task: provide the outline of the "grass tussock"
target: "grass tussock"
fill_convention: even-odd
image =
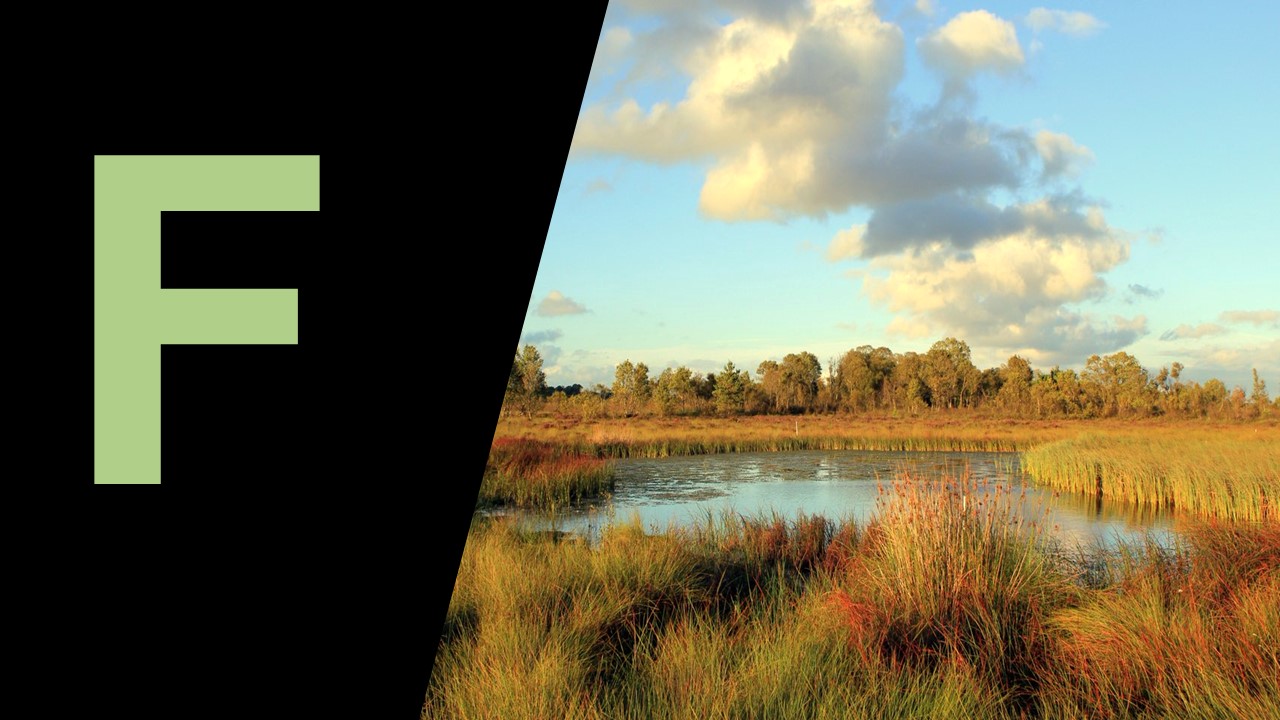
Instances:
[[[637,523],[611,526],[596,546],[522,529],[510,521],[477,521],[469,537],[424,710],[424,717],[454,718],[863,718],[1003,718],[1276,717],[1280,696],[1280,527],[1273,523],[1199,524],[1186,528],[1181,544],[1171,549],[1148,543],[1088,557],[1091,581],[1047,544],[1038,514],[1022,506],[1022,497],[959,478],[941,482],[899,477],[868,524],[774,516],[709,518],[694,528],[648,536]]]
[[[583,499],[599,496],[613,490],[613,467],[606,460],[563,445],[544,441],[506,438],[494,441],[477,498],[480,505],[509,504],[538,507],[561,506]]]
[[[1263,521],[1280,519],[1280,438],[1274,433],[1253,432],[1233,434],[1190,434],[1173,437],[1155,437],[1090,434],[1038,446],[1023,453],[1022,467],[1037,481],[1061,490],[1100,496],[1109,500],[1228,520]]]

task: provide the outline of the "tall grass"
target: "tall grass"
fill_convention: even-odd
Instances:
[[[1280,698],[1280,529],[1275,523],[1202,524],[1186,528],[1184,544],[1167,551],[1153,544],[1121,547],[1119,555],[1089,554],[1090,580],[1049,548],[1040,516],[1022,506],[1022,496],[961,478],[938,482],[902,476],[884,494],[875,517],[864,525],[807,517],[722,515],[690,528],[648,536],[637,523],[611,526],[596,546],[529,531],[508,520],[478,521],[468,540],[424,710],[424,718],[681,718],[816,717],[985,718],[1274,717]]]
[[[1240,525],[1205,524],[1189,529],[1178,547],[1170,550],[1151,543],[1123,548],[1111,569],[1117,578],[1110,587],[1092,594],[1084,604],[1058,612],[1051,619],[1056,644],[1046,676],[1048,704],[1064,715],[1097,717],[1280,718],[1280,524]]]
[[[1017,451],[1035,444],[1073,435],[1070,424],[1044,421],[986,420],[969,417],[900,418],[889,416],[756,416],[736,418],[658,418],[585,420],[509,417],[499,421],[497,436],[551,441],[605,457],[659,457],[734,452],[811,450],[966,451]]]
[[[1157,509],[1174,509],[1201,516],[1254,521],[1280,518],[1280,438],[1273,432],[1235,435],[1195,434],[1179,437],[1120,436],[1091,434],[1041,445],[1023,452],[1022,468],[1038,481],[1061,490],[1099,495],[1105,499],[1148,506]]]
[[[595,497],[613,490],[613,467],[606,460],[557,444],[541,441],[517,439],[498,439],[493,444],[478,494],[478,504],[483,505],[510,504],[536,507],[561,506],[586,498]]]

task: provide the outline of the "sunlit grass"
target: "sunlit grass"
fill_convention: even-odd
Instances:
[[[1210,517],[1243,520],[1276,519],[1280,513],[1280,433],[1270,430],[1249,432],[1189,433],[1154,435],[1085,434],[1075,438],[1040,445],[1023,453],[1022,467],[1035,481],[1066,491],[1101,495],[1105,501],[1130,503]]]
[[[1114,555],[1087,549],[1079,565],[1066,562],[1050,543],[1040,516],[1018,493],[959,478],[933,482],[900,475],[868,524],[837,522],[818,516],[712,516],[693,527],[649,535],[635,522],[607,527],[597,545],[524,529],[510,520],[477,520],[468,539],[423,717],[458,718],[826,717],[981,718],[1273,717],[1280,695],[1280,525],[1273,523],[1195,524],[1185,527],[1181,544],[1171,549],[1152,544],[1122,545]]]
[[[582,499],[596,497],[613,489],[613,468],[607,460],[558,444],[541,441],[517,439],[500,439],[494,442],[478,494],[478,503],[482,505],[509,504],[538,507],[563,506]]]
[[[982,419],[963,415],[941,415],[926,418],[840,415],[667,418],[644,418],[580,420],[548,417],[528,418],[513,416],[500,420],[496,437],[535,439],[570,446],[606,457],[659,457],[734,452],[813,450],[968,451],[1015,451],[1040,443],[1077,434],[1069,422]]]

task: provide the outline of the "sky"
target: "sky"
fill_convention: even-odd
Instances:
[[[539,347],[549,385],[611,383],[617,362],[645,362],[654,377],[666,366],[716,372],[728,361],[748,370],[792,352],[812,351],[824,365],[861,344],[922,353],[945,336],[966,341],[979,368],[996,367],[1017,353],[1039,368],[1082,368],[1089,355],[1129,352],[1151,371],[1181,361],[1187,380],[1217,379],[1251,390],[1251,368],[1280,393],[1280,219],[1280,43],[1280,4],[1080,3],[1058,6],[1005,2],[966,4],[930,0],[613,0],[608,9],[520,340]]]

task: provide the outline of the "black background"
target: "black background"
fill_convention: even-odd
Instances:
[[[41,561],[59,580],[42,594],[58,611],[58,641],[42,655],[57,664],[68,712],[129,712],[136,716],[415,717],[420,708],[512,355],[516,346],[606,5],[605,1],[433,15],[425,22],[391,17],[266,33],[245,29],[169,33],[143,41],[97,40],[74,84],[59,88],[49,110],[40,176],[44,244],[63,284],[82,289],[70,323],[80,330],[49,365],[67,399],[48,400],[32,423],[54,422],[77,451],[60,453],[44,486],[60,490],[61,535]],[[92,485],[92,156],[96,154],[320,154],[320,216],[263,230],[253,218],[168,218],[164,224],[166,285],[228,287],[263,285],[300,288],[300,343],[296,346],[168,346],[163,349],[163,476],[161,487]],[[275,237],[257,245],[252,271],[234,262],[247,243],[204,254],[173,249],[182,237],[204,242],[239,225],[238,237]]]

